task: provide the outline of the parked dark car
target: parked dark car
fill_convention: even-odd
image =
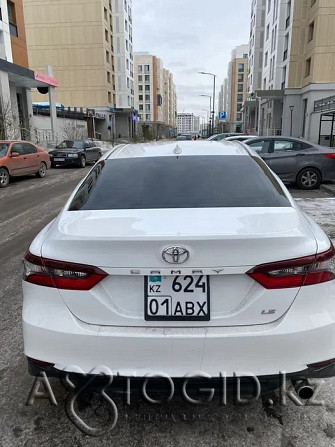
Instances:
[[[328,148],[300,139],[285,137],[260,137],[243,141],[249,146],[258,153],[261,157],[278,176],[285,182],[296,182],[301,189],[309,190],[318,188],[323,181],[335,180],[335,149]]]
[[[77,166],[81,168],[85,167],[87,163],[96,162],[101,156],[101,148],[96,146],[92,141],[86,140],[79,140],[73,141],[69,140],[65,140],[58,145],[55,149],[49,152],[50,157],[51,161],[51,167],[55,167],[58,165],[72,165]]]

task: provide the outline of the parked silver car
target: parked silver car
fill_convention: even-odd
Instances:
[[[210,141],[220,141],[225,139],[229,137],[241,135],[240,133],[220,133],[222,134],[217,134],[213,135],[206,140]]]
[[[287,137],[279,137],[260,137],[243,141],[249,146],[256,151],[275,173],[285,182],[296,182],[301,189],[309,190],[318,188],[323,181],[335,180],[335,149],[323,147],[304,140]]]

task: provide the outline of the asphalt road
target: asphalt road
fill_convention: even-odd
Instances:
[[[211,402],[199,407],[190,406],[179,401],[164,405],[154,406],[140,402],[134,402],[128,407],[119,403],[119,420],[115,429],[106,431],[100,440],[86,436],[74,426],[66,415],[65,408],[66,391],[57,380],[50,381],[58,405],[53,407],[47,399],[36,399],[32,406],[25,405],[34,381],[27,372],[23,349],[21,322],[21,262],[23,254],[38,231],[56,215],[74,187],[90,168],[50,170],[45,180],[31,177],[14,181],[6,189],[0,190],[0,248],[1,258],[0,281],[1,317],[0,326],[0,391],[1,401],[0,432],[0,445],[5,447],[18,446],[32,447],[77,446],[198,446],[265,446],[296,447],[317,446],[329,447],[335,445],[335,380],[323,380],[318,399],[324,399],[324,406],[297,406],[289,400],[286,405],[280,405],[275,399],[272,407],[260,400],[245,406],[238,406],[230,399],[227,406],[221,406],[216,398]],[[322,225],[323,217],[335,203],[330,194],[319,191],[307,193],[292,189],[294,196],[300,198],[301,205],[314,211],[315,216]],[[108,414],[106,407],[103,403],[93,400],[91,405],[82,405],[78,410],[88,424],[96,426],[104,422]],[[335,223],[330,224],[327,229],[334,234]]]

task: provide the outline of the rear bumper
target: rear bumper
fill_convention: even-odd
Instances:
[[[220,377],[220,374],[231,377],[245,373],[259,377],[268,376],[276,376],[280,373],[292,375],[296,378],[319,377],[327,377],[335,375],[333,367],[318,371],[312,370],[307,365],[335,358],[335,280],[321,285],[304,287],[304,293],[299,295],[285,316],[273,323],[262,325],[234,327],[188,327],[184,328],[162,327],[119,327],[90,325],[79,321],[67,308],[57,290],[32,285],[24,282],[23,328],[25,353],[27,357],[54,364],[54,370],[95,374],[95,368],[104,366],[111,376],[140,377],[158,372],[177,378],[200,371],[212,377]]]
[[[55,162],[52,158],[51,162],[53,165],[60,166],[79,166],[80,164],[80,159],[79,157],[77,158],[73,158],[65,159],[65,161],[59,161]]]

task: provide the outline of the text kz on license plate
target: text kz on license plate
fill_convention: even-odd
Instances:
[[[209,280],[209,276],[193,276],[189,275],[183,276],[153,276],[145,277],[145,321],[210,321],[210,301]]]

